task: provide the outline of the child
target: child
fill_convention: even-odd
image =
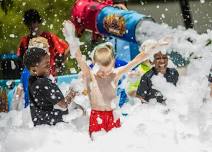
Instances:
[[[31,48],[25,53],[24,58],[24,63],[27,68],[30,72],[29,82],[28,86],[30,103],[30,110],[34,126],[45,124],[50,125],[54,125],[59,122],[63,122],[63,120],[62,116],[69,113],[68,112],[67,107],[69,103],[71,103],[73,98],[75,95],[75,93],[71,91],[65,98],[62,93],[56,84],[51,81],[48,77],[50,73],[50,58],[47,50],[40,48],[33,47],[35,48]]]
[[[141,77],[140,83],[138,87],[136,96],[141,99],[142,102],[143,100],[143,99],[148,102],[151,99],[155,98],[159,103],[164,103],[165,105],[165,100],[166,100],[163,96],[160,91],[153,88],[152,80],[151,80],[154,75],[158,75],[159,73],[163,75],[167,81],[168,82],[173,84],[176,85],[178,78],[179,75],[176,69],[167,67],[168,63],[168,56],[160,51],[154,55],[154,59],[153,63],[152,63],[154,67],[146,73]]]
[[[147,60],[142,63],[135,69],[131,72],[128,73],[128,81],[127,92],[130,97],[136,97],[136,92],[140,82],[140,77],[151,69],[152,66],[149,60]]]
[[[30,103],[28,93],[28,80],[30,76],[30,74],[29,70],[25,67],[21,75],[20,82],[21,82],[18,86],[14,94],[13,104],[12,106],[12,110],[22,110],[22,109],[27,107],[29,104]],[[49,51],[49,49],[48,40],[46,38],[38,36],[39,37],[37,37],[30,39],[28,48],[32,48],[34,47],[41,48],[47,51]],[[24,93],[24,102],[22,101],[22,97]]]
[[[61,39],[56,35],[50,32],[45,31],[45,32],[40,30],[42,29],[40,27],[43,20],[38,11],[34,9],[30,9],[24,12],[23,21],[24,23],[27,27],[29,31],[29,33],[28,35],[21,38],[19,47],[18,48],[17,52],[17,56],[22,60],[25,53],[29,46],[29,43],[30,39],[34,38],[39,36],[47,39],[48,43],[48,46],[50,54],[50,73],[54,76],[55,76],[60,72],[62,67],[62,63],[64,62],[67,57],[69,51],[69,47],[67,43]]]
[[[91,111],[89,129],[89,131],[91,138],[93,133],[101,131],[103,128],[107,132],[113,128],[117,128],[121,126],[119,118],[115,119],[115,115],[113,113],[117,100],[116,97],[116,93],[117,83],[121,76],[135,66],[148,58],[148,57],[155,52],[150,50],[152,49],[150,47],[149,52],[142,52],[139,54],[131,61],[126,65],[115,70],[114,69],[114,58],[113,49],[109,46],[105,44],[101,44],[95,47],[93,56],[94,66],[93,71],[87,66],[86,62],[83,58],[78,45],[79,43],[78,39],[76,39],[74,34],[75,32],[74,25],[70,22],[66,21],[64,25],[64,34],[66,39],[69,43],[72,48],[74,48],[71,53],[76,59],[82,71],[86,84],[91,105]],[[72,52],[75,50],[77,52]],[[72,47],[71,45],[72,42]]]

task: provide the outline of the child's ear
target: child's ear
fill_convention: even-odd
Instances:
[[[35,67],[31,67],[30,69],[30,73],[32,73],[34,75],[38,74],[37,73],[37,68]]]
[[[152,66],[153,65],[155,64],[155,60],[151,61],[153,60],[149,60],[149,62]]]

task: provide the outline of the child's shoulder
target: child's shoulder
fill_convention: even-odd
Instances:
[[[174,75],[179,75],[178,71],[174,68],[167,68],[167,72],[168,70],[169,74]]]
[[[142,77],[144,79],[151,79],[154,74],[155,76],[155,73],[154,68],[151,68],[150,70],[145,73]]]
[[[29,81],[31,83],[32,87],[46,86],[47,85],[51,84],[51,80],[46,77],[40,77],[30,76]]]

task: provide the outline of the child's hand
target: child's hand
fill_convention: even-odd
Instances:
[[[73,98],[79,93],[77,92],[72,89],[71,89],[69,93],[67,94],[66,99],[68,104],[70,104],[73,100]]]
[[[162,38],[158,41],[158,47],[157,45],[158,49],[160,49],[160,51],[164,50],[170,47],[173,41],[173,37],[169,35],[166,36]]]
[[[150,60],[154,59],[153,58],[153,55],[160,51],[164,53],[164,54],[167,53],[163,51],[166,51],[167,48],[170,47],[171,44],[173,40],[173,37],[169,36],[166,36],[162,38],[158,41],[151,39],[144,41],[141,47],[141,51],[144,51],[146,55],[147,55]]]
[[[54,109],[58,109],[62,111],[66,111],[68,106],[66,102],[62,101],[58,102],[58,103],[54,105]]]
[[[82,110],[84,116],[85,114],[86,116],[86,111],[81,105],[74,102],[73,101],[72,106],[75,106],[75,109],[79,109]]]
[[[165,45],[169,44],[173,41],[173,37],[169,35],[166,36],[162,38],[157,42],[160,44],[165,44]]]
[[[64,24],[63,33],[64,37],[65,35],[65,40],[69,43],[70,51],[72,57],[75,57],[75,55],[78,50],[80,45],[80,41],[79,40],[75,35],[75,28],[74,24],[70,21],[64,21],[63,26]]]
[[[147,55],[147,59],[148,57],[151,61],[153,59],[153,55],[159,51],[157,50],[158,42],[156,40],[150,39],[145,41],[144,41],[141,47],[141,51],[144,51],[145,55]]]
[[[63,36],[64,34],[65,38],[68,38],[73,39],[75,36],[75,28],[74,24],[70,21],[64,21],[63,26],[64,24],[63,32]]]
[[[127,7],[123,4],[115,4],[112,6],[119,8],[119,9],[128,10]]]

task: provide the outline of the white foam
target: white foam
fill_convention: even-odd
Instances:
[[[79,40],[75,35],[75,28],[73,23],[70,22],[72,21],[64,21],[63,26],[64,24],[63,33],[64,37],[65,35],[65,39],[69,44],[70,51],[71,57],[75,58],[76,53],[78,50],[80,45],[80,41]]]
[[[121,116],[122,127],[100,136],[91,142],[88,132],[88,117],[81,117],[76,120],[71,120],[68,124],[64,123],[57,124],[56,126],[45,126],[33,127],[30,118],[29,108],[22,111],[12,111],[8,113],[0,113],[0,152],[40,152],[47,151],[56,152],[61,151],[65,152],[74,151],[83,152],[87,151],[98,152],[106,152],[110,151],[123,152],[139,152],[143,151],[150,152],[186,152],[190,151],[195,152],[208,152],[212,151],[212,111],[212,100],[209,96],[206,101],[202,102],[209,90],[208,85],[207,76],[212,63],[211,49],[212,45],[206,46],[208,38],[212,39],[212,31],[201,35],[192,30],[186,30],[182,28],[175,29],[162,25],[156,25],[156,27],[151,26],[144,30],[153,32],[146,36],[147,39],[152,38],[160,39],[162,34],[164,35],[172,33],[174,38],[173,44],[171,48],[181,53],[184,57],[188,57],[193,51],[194,55],[187,67],[187,71],[185,75],[179,77],[179,81],[176,87],[168,83],[160,76],[154,77],[153,82],[154,87],[161,90],[161,92],[167,99],[167,107],[152,101],[148,104],[141,104],[137,99],[130,99],[130,104],[124,106],[124,110],[129,116]],[[76,99],[87,102],[87,98],[80,96]],[[192,43],[187,40],[188,36],[193,41]],[[201,55],[201,58],[196,59],[194,58]],[[79,116],[76,111],[76,117],[71,118],[75,118]],[[69,88],[70,84],[65,84]],[[87,107],[87,111],[91,110]]]

